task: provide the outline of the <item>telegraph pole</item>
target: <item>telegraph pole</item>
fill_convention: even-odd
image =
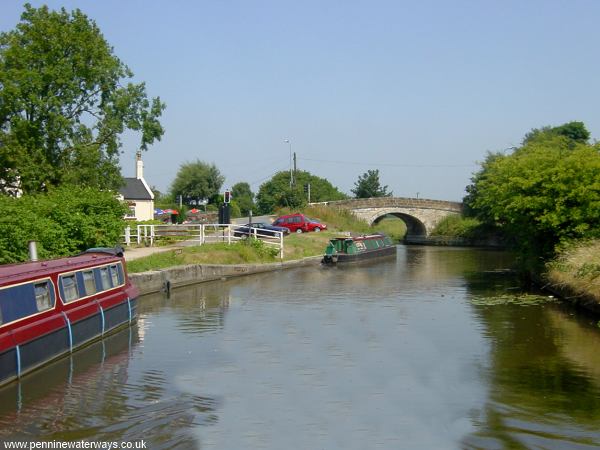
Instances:
[[[284,139],[284,143],[290,144],[289,145],[290,163],[290,188],[292,187],[293,183],[292,161],[292,150],[291,141],[288,139]]]
[[[293,184],[295,184],[295,180],[297,172],[296,156],[296,152],[294,152],[293,155],[293,171],[294,177]]]

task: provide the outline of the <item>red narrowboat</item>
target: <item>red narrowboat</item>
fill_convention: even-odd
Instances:
[[[122,249],[95,248],[76,256],[51,260],[20,263],[0,266],[0,385],[10,382],[37,368],[90,342],[133,322],[136,318],[138,291],[128,279]]]

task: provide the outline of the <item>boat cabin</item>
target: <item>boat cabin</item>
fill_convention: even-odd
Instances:
[[[393,245],[391,239],[384,235],[378,234],[376,235],[372,235],[356,237],[340,237],[331,240],[326,250],[326,255],[339,254],[345,254],[352,255],[371,250],[375,250]]]
[[[0,386],[94,339],[99,338],[123,325],[130,324],[135,319],[138,290],[128,280],[121,249],[91,249],[81,255],[51,260],[4,265],[0,266]]]

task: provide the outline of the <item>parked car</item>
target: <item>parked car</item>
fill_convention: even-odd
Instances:
[[[285,215],[280,217],[273,222],[273,225],[288,228],[292,232],[299,233],[313,231],[318,232],[327,229],[327,225],[316,220],[308,217],[303,214],[297,213],[295,214]]]
[[[277,232],[283,232],[284,236],[289,234],[290,230],[284,227],[274,226],[264,223],[251,223],[235,228],[233,234],[236,237],[242,237],[247,236],[250,234],[254,235],[254,231],[253,228],[256,229],[256,234],[259,236],[266,236],[273,237],[277,235],[276,231]]]

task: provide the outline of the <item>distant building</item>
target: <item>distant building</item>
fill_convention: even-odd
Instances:
[[[143,162],[141,158],[141,151],[136,152],[136,174],[135,178],[124,177],[125,185],[119,190],[121,199],[126,202],[129,207],[129,212],[124,218],[139,221],[152,220],[154,217],[154,195],[143,177]]]
[[[11,183],[9,183],[5,180],[0,178],[0,193],[13,197],[17,198],[22,196],[23,192],[21,186],[20,176],[16,175]],[[6,169],[9,171],[11,169]]]

